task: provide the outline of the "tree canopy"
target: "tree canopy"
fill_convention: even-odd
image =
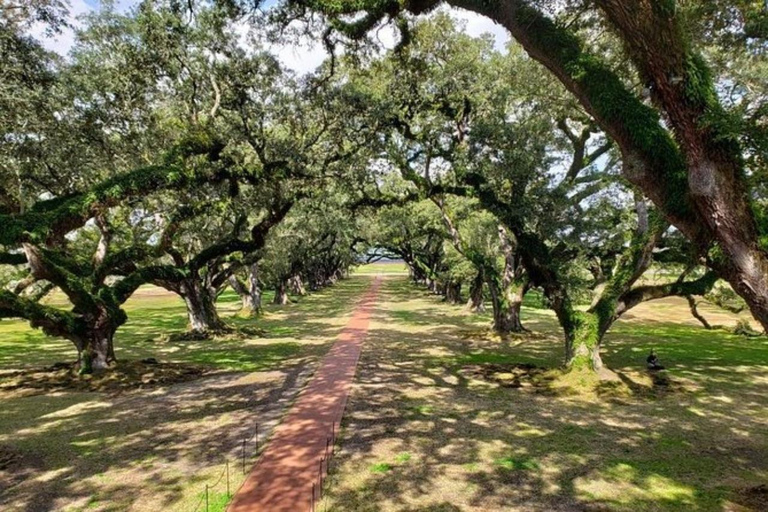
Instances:
[[[47,23],[53,32],[64,26],[64,4],[52,1],[5,7],[0,22],[1,83],[0,202],[0,317],[17,317],[75,344],[82,371],[103,370],[115,361],[113,338],[128,318],[121,306],[145,283],[165,287],[185,300],[191,330],[203,337],[229,328],[216,312],[216,298],[230,286],[243,300],[243,314],[260,314],[262,288],[276,289],[276,303],[334,283],[360,262],[385,256],[403,259],[413,278],[453,304],[466,301],[475,312],[490,298],[494,330],[503,335],[527,330],[520,305],[532,290],[554,311],[564,335],[563,359],[568,366],[600,369],[602,337],[625,312],[643,302],[673,295],[688,297],[695,313],[695,296],[723,297],[735,292],[765,329],[768,325],[768,238],[764,196],[768,145],[765,11],[754,2],[736,2],[728,9],[715,2],[622,3],[610,0],[565,5],[532,1],[288,1],[260,12],[247,2],[145,0],[124,14],[109,6],[86,17],[67,58],[49,52],[27,33],[30,22]],[[295,20],[333,53],[314,73],[299,75],[286,69],[263,41],[285,38]],[[514,40],[501,52],[489,37],[470,38],[441,4],[485,15],[509,31]],[[390,50],[379,47],[367,34],[392,21],[400,39]],[[53,306],[44,299],[54,289],[67,296],[67,307]]]

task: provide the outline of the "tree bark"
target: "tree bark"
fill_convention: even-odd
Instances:
[[[466,306],[472,313],[481,313],[485,312],[484,296],[483,291],[485,281],[482,272],[478,272],[472,283],[470,290],[470,295]]]
[[[521,283],[511,282],[503,289],[499,283],[488,282],[493,310],[493,328],[497,333],[502,334],[525,332],[526,330],[522,324],[520,314],[524,293],[525,285]]]
[[[285,280],[279,282],[276,288],[275,293],[273,304],[280,305],[285,305],[289,303],[289,300],[287,292],[287,284]]]
[[[445,301],[454,304],[462,304],[461,290],[462,286],[460,282],[450,282],[446,284],[445,291]]]
[[[121,323],[119,319],[124,315],[117,315],[117,322],[115,315],[111,315],[107,308],[97,308],[97,310],[82,317],[86,325],[77,335],[68,337],[74,342],[78,352],[78,369],[81,374],[99,373],[109,369],[110,365],[116,362],[113,340],[115,332]]]
[[[83,374],[100,373],[108,369],[111,363],[116,362],[113,343],[114,330],[108,328],[91,331],[82,346],[82,350],[78,352],[78,362],[79,372]]]
[[[200,333],[218,332],[227,330],[226,326],[219,316],[215,304],[215,294],[208,290],[206,286],[197,280],[188,280],[180,287],[180,294],[184,300],[187,310],[189,323],[188,327],[190,331]]]
[[[258,263],[253,263],[250,268],[248,275],[248,287],[235,276],[230,276],[229,282],[234,291],[238,294],[241,300],[241,308],[237,315],[245,317],[262,315],[262,293],[259,285],[258,274]]]
[[[569,315],[571,320],[564,325],[566,344],[566,366],[571,369],[590,369],[598,372],[603,366],[600,351],[602,338],[606,331],[601,331],[597,314],[588,312],[571,311]]]
[[[297,274],[289,279],[289,287],[293,295],[302,296],[306,295],[306,290],[301,276]],[[336,275],[334,272],[333,277],[337,280]]]

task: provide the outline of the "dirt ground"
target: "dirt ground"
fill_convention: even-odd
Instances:
[[[216,375],[170,386],[124,393],[111,398],[99,393],[84,394],[69,392],[27,397],[24,405],[18,400],[7,403],[2,414],[5,432],[0,437],[0,451],[7,458],[0,468],[1,510],[30,512],[37,511],[70,510],[123,511],[192,511],[206,482],[213,483],[229,460],[232,490],[242,481],[242,440],[251,438],[246,447],[246,463],[249,468],[257,449],[253,431],[258,424],[259,443],[264,443],[286,407],[293,399],[309,375],[312,367],[294,367],[278,371]],[[11,409],[15,406],[29,406],[29,417],[22,418]],[[225,490],[225,483],[212,490],[212,496]],[[191,476],[199,489],[187,481]],[[11,439],[15,448],[7,448]]]

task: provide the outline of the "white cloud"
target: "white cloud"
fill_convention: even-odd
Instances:
[[[314,71],[329,55],[321,43],[308,37],[304,37],[297,42],[275,45],[265,45],[267,49],[275,53],[284,66],[300,74]],[[459,9],[442,7],[456,19],[465,22],[465,33],[475,37],[488,33],[494,37],[496,49],[503,52],[510,37],[506,29],[484,17],[472,12]],[[43,25],[35,25],[30,33],[40,40],[46,48],[65,56],[74,45],[75,37],[74,30],[68,29],[56,37],[47,37]],[[102,0],[71,0],[70,15],[70,23],[76,27],[81,26],[78,18],[97,9]],[[391,26],[385,26],[373,36],[386,48],[392,48],[396,41],[395,29]],[[123,13],[138,4],[138,0],[118,0],[115,5],[118,11]],[[238,27],[238,31],[243,37],[247,29],[243,27]]]
[[[73,46],[75,39],[74,29],[70,28],[65,28],[62,33],[51,37],[45,34],[45,26],[41,23],[35,23],[30,30],[31,35],[40,40],[46,49],[53,51],[62,55],[66,55]],[[70,0],[69,17],[69,24],[78,28],[80,24],[77,18],[93,11],[93,7],[84,0]]]
[[[465,32],[469,35],[474,37],[478,37],[483,34],[488,33],[494,37],[494,47],[499,51],[504,51],[510,39],[509,33],[505,28],[485,17],[473,12],[460,9],[450,9],[449,11],[454,18],[466,22]]]

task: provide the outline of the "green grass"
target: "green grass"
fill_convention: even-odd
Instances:
[[[264,336],[243,335],[196,341],[173,341],[170,335],[186,329],[185,306],[177,297],[147,289],[126,304],[129,320],[118,332],[115,343],[119,362],[154,356],[157,360],[203,364],[220,371],[212,377],[167,388],[128,391],[117,394],[69,391],[32,395],[16,394],[3,395],[0,410],[0,462],[9,453],[11,462],[0,470],[0,486],[9,478],[12,486],[0,493],[0,510],[124,511],[194,511],[209,483],[209,510],[225,511],[228,500],[225,480],[219,480],[225,469],[225,459],[230,461],[230,489],[233,493],[244,479],[240,466],[241,440],[259,423],[262,441],[301,387],[313,364],[323,355],[346,323],[358,299],[370,285],[370,276],[359,276],[304,297],[294,297],[296,302],[282,307],[265,304],[265,315],[260,318],[234,318],[240,304],[233,294],[225,293],[219,302],[220,313],[232,326],[265,332]],[[0,321],[0,370],[43,367],[57,362],[74,360],[76,354],[70,342],[46,337],[21,321]],[[254,452],[251,443],[246,463],[252,465]]]
[[[367,284],[367,279],[341,281],[338,285],[304,297],[294,297],[297,303],[282,307],[271,305],[272,292],[264,293],[265,315],[257,319],[233,317],[239,308],[239,298],[228,289],[218,300],[219,312],[229,324],[241,328],[255,328],[265,331],[265,336],[224,337],[214,340],[184,341],[169,341],[169,335],[184,332],[187,323],[186,311],[182,300],[178,296],[161,292],[148,286],[141,289],[139,296],[130,299],[125,305],[129,321],[117,331],[115,338],[116,355],[118,359],[133,360],[151,357],[166,361],[203,364],[227,371],[258,371],[273,368],[288,359],[317,354],[318,346],[306,343],[333,333],[338,327],[332,319],[351,310],[353,298],[360,294]],[[39,367],[63,361],[73,361],[77,358],[74,346],[67,340],[48,337],[21,320],[3,320],[0,324],[0,369],[9,368]],[[53,303],[64,304],[62,297],[54,296]]]
[[[378,262],[360,266],[354,269],[354,274],[359,275],[374,275],[378,274],[391,275],[407,274],[408,271],[406,265],[401,261],[393,261],[391,262]]]
[[[522,313],[523,322],[534,334],[513,336],[506,340],[488,334],[490,314],[470,315],[461,307],[448,305],[399,276],[385,283],[344,421],[344,434],[333,487],[327,499],[328,510],[364,512],[443,510],[467,512],[517,510],[689,511],[768,510],[760,485],[768,483],[768,340],[734,335],[724,330],[707,331],[691,320],[685,302],[663,301],[637,307],[605,337],[603,361],[615,371],[626,394],[575,395],[531,387],[504,387],[502,378],[494,382],[465,369],[526,363],[555,370],[562,362],[563,341],[553,313],[536,305],[536,297],[527,300]],[[652,347],[657,351],[673,384],[672,389],[655,391],[645,369],[645,358]],[[373,461],[387,461],[394,470],[383,480],[370,470]],[[410,456],[407,464],[400,464],[398,457],[405,452]],[[737,321],[722,314],[717,323]]]
[[[494,460],[495,465],[505,470],[514,470],[525,471],[536,470],[540,468],[539,464],[534,460],[526,458],[512,457],[508,456]]]
[[[400,464],[405,463],[411,460],[412,457],[410,453],[406,452],[404,452],[399,454],[395,457],[395,461]]]
[[[387,473],[393,470],[393,466],[388,463],[374,463],[369,468],[370,472],[375,473]]]

